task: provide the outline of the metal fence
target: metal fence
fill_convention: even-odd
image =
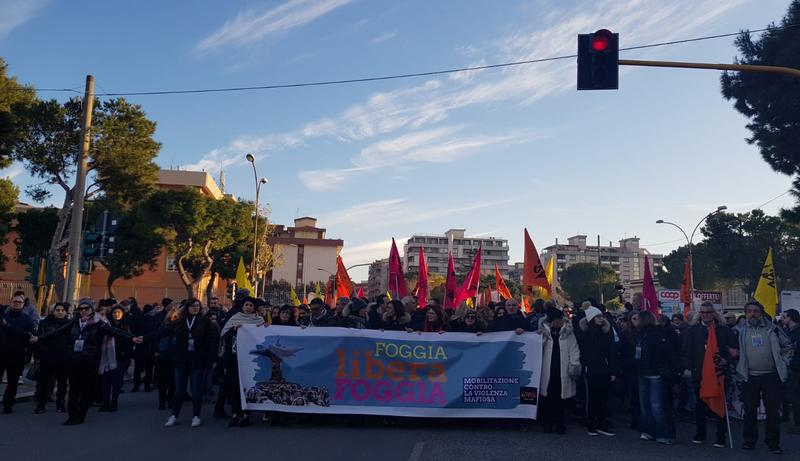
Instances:
[[[23,291],[26,297],[33,299],[34,297],[34,290],[30,282],[24,281],[0,281],[0,304],[7,304],[10,300],[14,292],[19,291]]]

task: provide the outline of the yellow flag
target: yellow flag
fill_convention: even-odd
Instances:
[[[555,256],[551,256],[547,264],[545,269],[545,273],[547,280],[549,286],[554,290],[553,285],[555,266],[554,261],[555,263]],[[548,299],[552,298],[552,294],[546,289],[542,287],[542,292],[544,299]]]
[[[324,299],[323,294],[322,296],[320,283],[319,280],[316,284],[315,291],[315,299]]]
[[[390,292],[387,290],[386,294],[389,300],[391,301],[393,300]]]
[[[243,257],[240,256],[236,274],[236,283],[238,288],[240,289],[244,288],[249,290],[251,297],[253,294],[253,288],[248,278],[243,261]]]
[[[293,305],[296,306],[300,306],[301,304],[300,300],[299,300],[294,288],[290,288],[290,297]]]
[[[765,312],[774,318],[777,312],[778,296],[775,273],[774,269],[772,248],[770,248],[765,261],[754,296],[755,299],[764,306]]]

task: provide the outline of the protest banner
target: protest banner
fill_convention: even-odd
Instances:
[[[413,333],[339,328],[268,326],[243,325],[238,331],[237,350],[242,400],[245,409],[302,413],[353,414],[426,417],[536,418],[542,349],[541,335],[533,333],[496,332],[479,335],[464,333]]]

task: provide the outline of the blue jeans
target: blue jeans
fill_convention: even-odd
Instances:
[[[178,417],[185,398],[186,389],[188,383],[190,390],[192,402],[193,416],[200,417],[203,398],[205,369],[201,368],[185,369],[175,367],[174,372],[175,391],[172,406],[172,415]]]
[[[670,412],[670,407],[665,401],[666,394],[665,384],[661,376],[639,376],[639,389],[640,409],[641,413],[640,418],[640,431],[645,434],[649,435],[659,441],[674,441],[675,437],[675,427]]]

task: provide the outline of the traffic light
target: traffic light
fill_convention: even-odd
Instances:
[[[597,90],[618,89],[618,71],[619,49],[618,35],[606,29],[601,29],[592,34],[578,34],[578,75],[577,90]]]
[[[84,232],[84,242],[83,249],[82,253],[84,258],[90,260],[100,255],[100,245],[102,241],[102,235],[99,233],[91,231]]]

